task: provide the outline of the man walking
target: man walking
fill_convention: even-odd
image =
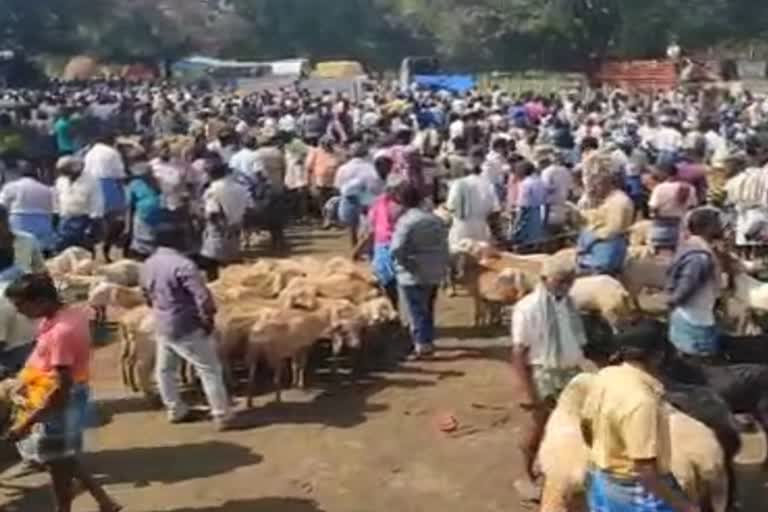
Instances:
[[[159,225],[156,234],[158,249],[145,263],[141,275],[141,285],[153,313],[156,327],[157,351],[156,377],[162,401],[167,409],[171,423],[180,423],[192,420],[192,415],[187,405],[181,400],[176,379],[178,362],[181,358],[191,364],[202,381],[203,389],[211,408],[211,413],[220,431],[231,427],[231,418],[228,398],[222,375],[222,368],[214,347],[213,333],[216,305],[195,263],[182,254],[185,243],[185,233],[177,226],[169,223]]]

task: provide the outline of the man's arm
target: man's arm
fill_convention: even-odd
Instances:
[[[401,263],[402,263],[406,256],[405,251],[406,253],[407,240],[409,228],[406,223],[401,219],[396,225],[390,244],[390,251],[394,259]]]
[[[524,406],[531,406],[537,403],[539,398],[536,391],[529,361],[530,346],[528,343],[525,325],[526,320],[524,315],[519,311],[516,308],[512,316],[512,322],[511,333],[513,349],[512,352],[511,363],[515,387],[520,394],[520,403]]]
[[[212,332],[213,327],[217,310],[214,298],[204,281],[203,276],[195,266],[191,263],[181,268],[177,271],[177,276],[180,282],[192,295],[198,309],[198,313],[205,327]]]
[[[51,390],[40,407],[29,415],[24,422],[14,427],[9,434],[9,439],[16,440],[26,437],[32,427],[37,423],[49,412],[63,407],[68,399],[73,382],[71,372],[71,368],[67,366],[56,366],[54,376],[55,382]]]
[[[707,255],[701,255],[689,256],[689,260],[683,266],[674,283],[674,287],[671,291],[671,295],[669,300],[669,304],[674,307],[683,304],[688,301],[691,297],[700,287],[714,268],[711,261]]]

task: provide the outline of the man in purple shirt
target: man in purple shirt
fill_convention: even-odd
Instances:
[[[172,423],[186,422],[193,418],[190,410],[180,397],[176,377],[179,360],[184,360],[192,366],[201,380],[204,392],[210,405],[212,415],[219,429],[226,430],[231,424],[228,395],[223,380],[222,367],[217,354],[212,336],[216,311],[214,299],[207,287],[200,271],[195,263],[182,254],[185,242],[185,233],[178,226],[171,224],[160,224],[156,230],[157,250],[145,263],[141,275],[141,286],[154,315],[157,341],[156,376],[161,397]]]

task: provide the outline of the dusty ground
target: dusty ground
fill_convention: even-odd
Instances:
[[[253,411],[242,413],[246,429],[224,434],[215,434],[207,423],[169,427],[161,413],[148,408],[142,399],[127,395],[118,379],[116,346],[100,349],[96,356],[94,385],[103,426],[89,431],[87,461],[110,491],[130,512],[380,512],[396,510],[403,512],[523,511],[511,486],[522,470],[515,443],[522,420],[510,391],[506,351],[498,338],[482,338],[465,328],[471,317],[471,306],[462,299],[442,302],[439,308],[443,348],[434,362],[403,365],[393,371],[373,374],[357,383],[315,375],[309,392],[289,391],[282,406],[274,405],[267,388]],[[45,477],[8,478],[0,476],[0,510],[10,512],[44,512],[50,509]],[[296,252],[304,254],[336,253],[343,244],[335,235],[321,234],[319,239],[295,235]],[[768,495],[760,480],[750,479],[747,511],[760,510]],[[445,414],[455,415],[461,428],[451,436],[438,431],[435,418]],[[76,502],[75,512],[96,510],[87,495]]]

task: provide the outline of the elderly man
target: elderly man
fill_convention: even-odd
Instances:
[[[665,340],[664,331],[655,323],[650,321],[636,325],[618,336],[617,343],[621,348],[623,364],[602,369],[596,376],[586,398],[582,412],[582,429],[585,441],[590,448],[590,476],[588,484],[588,503],[591,512],[695,512],[699,510],[684,495],[670,471],[670,459],[669,418],[663,398],[664,388],[656,376],[663,357]]]
[[[584,359],[582,348],[587,342],[583,322],[568,295],[575,279],[575,267],[572,261],[559,257],[553,257],[545,262],[540,283],[534,291],[523,299],[515,306],[512,317],[511,331],[513,348],[512,367],[514,376],[521,395],[521,407],[531,416],[530,427],[523,439],[521,447],[529,480],[516,483],[518,490],[524,498],[535,498],[536,490],[534,465],[546,424],[559,396],[573,377],[579,373]]]
[[[54,210],[59,214],[58,237],[55,247],[55,252],[60,252],[70,247],[78,246],[89,250],[93,249],[100,233],[104,210],[104,203],[102,194],[99,184],[91,177],[83,173],[84,165],[82,161],[74,157],[67,156],[59,159],[56,166],[59,174],[54,186]]]
[[[619,186],[618,177],[612,171],[612,165],[609,157],[597,153],[585,163],[585,167],[592,168],[592,191],[597,202],[597,208],[583,212],[588,224],[582,231],[578,241],[578,263],[581,271],[586,274],[602,274],[615,275],[620,273],[623,267],[628,247],[627,233],[634,220],[634,206],[631,200]]]

